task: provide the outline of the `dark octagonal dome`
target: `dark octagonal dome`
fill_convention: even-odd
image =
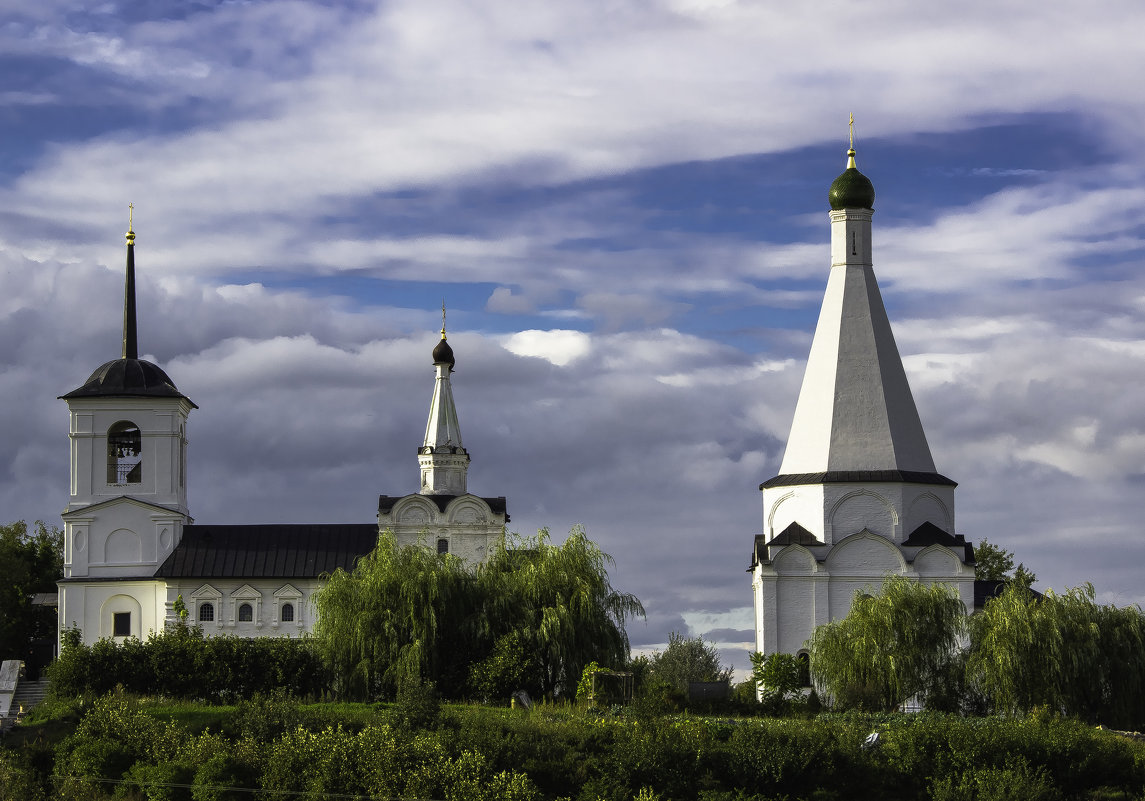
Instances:
[[[125,396],[185,398],[164,371],[156,365],[146,360],[126,358],[120,358],[103,364],[93,372],[83,386],[60,397],[66,399],[88,397],[106,397]]]
[[[454,367],[455,363],[454,355],[451,347],[443,337],[433,349],[432,356],[434,364],[444,363],[448,363],[451,369]]]

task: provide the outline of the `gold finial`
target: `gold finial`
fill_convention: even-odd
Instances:
[[[854,138],[854,116],[852,112],[849,116],[849,139],[848,160],[847,169],[858,169],[855,161]]]
[[[129,229],[126,235],[126,237],[128,244],[133,244],[135,239],[135,234],[133,230],[133,210],[134,208],[133,203],[129,203]]]
[[[442,308],[442,321],[441,336],[442,340],[446,340],[446,307],[444,298],[443,297]]]

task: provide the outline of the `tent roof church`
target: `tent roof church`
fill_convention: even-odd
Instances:
[[[422,483],[417,494],[380,497],[376,522],[357,524],[195,524],[187,504],[186,437],[188,414],[197,407],[159,366],[138,357],[134,229],[128,226],[121,356],[97,368],[82,386],[64,395],[70,414],[71,489],[66,510],[64,576],[59,583],[59,627],[80,629],[85,643],[104,637],[146,636],[176,621],[176,602],[181,596],[193,619],[209,633],[245,636],[300,635],[313,629],[314,611],[308,602],[324,576],[340,568],[348,570],[374,547],[382,530],[391,529],[400,544],[423,544],[470,561],[482,561],[509,519],[505,497],[481,498],[467,493],[468,454],[462,443],[450,377],[456,363],[444,326],[431,356],[436,375],[425,436],[417,451]]]
[[[954,494],[956,483],[937,471],[873,270],[872,228],[875,194],[873,184],[856,166],[853,131],[846,169],[829,187],[830,272],[779,474],[763,482],[764,532],[755,537],[751,568],[755,606],[757,651],[800,653],[815,626],[846,615],[855,592],[877,590],[886,574],[900,574],[928,583],[941,582],[954,587],[970,610],[974,605],[973,549],[955,529]]]

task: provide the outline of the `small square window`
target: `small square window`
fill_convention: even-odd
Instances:
[[[120,612],[113,614],[113,636],[118,637],[126,637],[131,636],[131,612]]]
[[[200,605],[199,608],[198,620],[201,622],[212,622],[215,618],[215,611],[212,603],[207,602]]]

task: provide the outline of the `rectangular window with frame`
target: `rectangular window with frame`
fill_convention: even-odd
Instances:
[[[118,612],[113,614],[113,636],[118,637],[126,637],[131,636],[131,612]]]

